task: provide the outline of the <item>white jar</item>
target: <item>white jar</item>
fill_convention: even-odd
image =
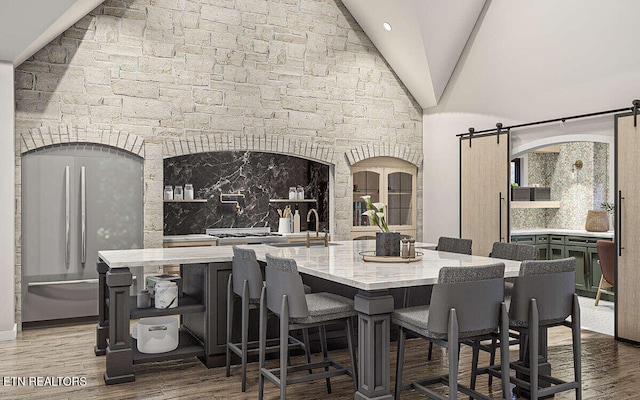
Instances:
[[[297,198],[297,194],[296,189],[295,187],[290,187],[289,190],[289,199],[292,200],[296,199]]]
[[[183,190],[182,186],[175,186],[174,191],[174,200],[182,200],[183,198]]]
[[[194,189],[192,184],[190,184],[186,183],[184,189],[184,200],[193,200],[194,198]]]
[[[297,199],[304,199],[304,188],[302,186],[298,185],[296,190],[297,192]]]
[[[175,308],[178,304],[178,288],[175,282],[164,281],[166,282],[157,282],[155,286],[155,293],[154,298],[155,308],[160,309]]]
[[[164,200],[173,200],[173,187],[169,185],[166,185],[164,191]]]

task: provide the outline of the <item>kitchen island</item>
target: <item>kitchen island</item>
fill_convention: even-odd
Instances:
[[[218,348],[226,342],[223,325],[218,324],[224,314],[224,304],[215,304],[216,291],[225,289],[233,254],[231,246],[209,247],[100,251],[97,265],[100,278],[100,302],[95,351],[97,355],[107,354],[105,380],[108,384],[134,381],[133,363],[197,356],[208,366],[214,366]],[[408,263],[388,263],[364,262],[360,253],[375,250],[375,241],[331,242],[328,247],[318,246],[277,247],[266,245],[249,246],[256,251],[257,259],[264,262],[266,253],[295,259],[302,274],[356,288],[355,307],[359,314],[358,325],[359,389],[355,396],[359,399],[379,399],[390,398],[390,315],[394,308],[394,301],[389,289],[431,285],[437,282],[439,270],[444,266],[482,265],[505,261],[505,277],[517,276],[520,263],[492,258],[433,251],[434,244],[416,243],[417,251],[422,253],[422,260]],[[181,264],[184,295],[176,309],[142,311],[133,306],[128,290],[131,280],[130,266],[148,265]],[[182,313],[182,329],[180,347],[174,352],[152,355],[138,354],[129,334],[129,318],[139,316],[164,315]]]

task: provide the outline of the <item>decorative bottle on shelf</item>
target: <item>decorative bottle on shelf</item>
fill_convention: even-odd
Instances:
[[[295,200],[297,198],[297,194],[296,189],[295,187],[290,187],[289,190],[289,199],[291,200]]]
[[[169,185],[166,185],[164,191],[164,200],[173,200],[173,187]]]
[[[295,233],[299,233],[300,231],[300,217],[298,209],[295,210],[294,219],[294,227],[293,232]]]
[[[190,184],[186,183],[184,189],[184,200],[194,200],[194,189],[192,184]]]
[[[183,200],[183,190],[182,186],[175,186],[174,191],[174,200]]]

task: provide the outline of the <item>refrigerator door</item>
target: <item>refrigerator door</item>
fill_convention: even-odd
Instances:
[[[97,315],[98,296],[96,263],[98,250],[109,249],[142,248],[142,160],[138,158],[108,147],[79,144],[50,147],[22,157],[23,220],[22,263],[22,320],[28,322],[83,317]],[[132,270],[138,282],[142,282],[142,268]],[[130,192],[125,201],[117,194],[125,189]]]

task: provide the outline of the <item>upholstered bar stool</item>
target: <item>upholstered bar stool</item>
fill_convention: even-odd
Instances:
[[[426,387],[438,383],[448,384],[449,389],[449,399],[457,399],[458,391],[476,398],[485,399],[489,398],[471,389],[458,383],[459,344],[463,341],[487,339],[490,334],[500,332],[503,345],[502,372],[504,394],[509,395],[508,331],[507,308],[503,301],[504,277],[504,262],[483,266],[459,267],[444,267],[440,270],[437,284],[433,287],[430,305],[406,308],[394,311],[392,315],[392,322],[400,326],[395,385],[395,399],[399,399],[401,390],[412,388],[433,399],[446,398]],[[401,383],[407,332],[413,332],[419,336],[448,349],[449,359],[449,374],[433,377],[405,384]]]
[[[260,305],[259,362],[260,369],[259,384],[259,399],[263,399],[264,379],[266,378],[280,388],[280,399],[286,399],[286,385],[320,379],[326,379],[327,392],[331,394],[330,377],[348,373],[353,379],[355,388],[357,391],[357,369],[352,338],[352,327],[351,318],[356,315],[353,304],[353,300],[330,293],[319,293],[305,294],[295,260],[277,257],[266,253],[267,265],[265,271],[265,286],[262,290]],[[296,329],[306,329],[318,326],[320,333],[320,340],[324,361],[293,366],[287,366],[288,351],[286,343],[289,332]],[[350,369],[328,357],[324,325],[340,322],[346,323],[346,336],[352,365]],[[266,343],[266,319],[269,310],[280,318],[280,368],[270,369],[265,367]],[[290,373],[303,371],[323,368],[323,371],[294,376],[289,376]]]
[[[439,237],[436,249],[438,251],[471,255],[472,253],[472,240],[468,239],[447,237]],[[409,307],[410,288],[405,288],[403,307]],[[428,358],[429,362],[432,358],[433,344],[430,342],[428,349]]]
[[[535,260],[537,257],[536,247],[532,245],[512,243],[494,242],[491,252],[489,256],[493,258],[504,259],[518,261]],[[475,343],[476,347],[474,348],[473,357],[477,360],[479,350],[483,350],[490,353],[490,365],[495,364],[495,357],[497,346],[497,339],[493,338],[490,345],[486,345],[479,343]],[[513,287],[513,279],[508,277],[505,281],[505,294],[506,302],[508,305]],[[509,342],[509,345],[515,345],[519,344],[519,335],[515,333],[509,335],[514,339]],[[490,387],[492,384],[493,376],[489,374],[488,381]],[[474,361],[475,366],[478,361]]]
[[[246,377],[248,356],[259,352],[258,341],[249,341],[249,311],[259,307],[261,293],[264,283],[260,267],[254,249],[247,249],[233,246],[234,255],[232,263],[232,273],[229,277],[227,288],[227,324],[226,331],[227,335],[226,358],[226,376],[230,377],[231,353],[237,354],[241,358],[242,374],[242,392],[246,392]],[[237,343],[233,342],[233,319],[235,300],[239,297],[241,301],[242,314],[241,321],[241,341]],[[303,329],[303,343],[293,337],[289,337],[289,346],[298,347],[304,349],[308,360],[310,360],[310,351],[308,330]],[[267,343],[267,352],[277,352],[279,340],[273,339]],[[310,288],[305,285],[303,290],[310,292]]]
[[[510,329],[518,331],[525,340],[521,340],[520,360],[510,364],[516,372],[516,376],[510,379],[519,389],[528,392],[530,399],[536,399],[552,395],[561,391],[575,390],[577,400],[581,400],[581,362],[580,311],[577,295],[575,293],[575,257],[565,259],[533,261],[523,261],[520,268],[520,274],[515,280],[509,308],[509,323]],[[540,349],[540,329],[546,329],[558,326],[569,326],[572,331],[574,381],[564,381],[554,377],[540,373],[538,355],[547,353],[546,348]],[[494,367],[490,367],[487,371],[495,376],[496,372]],[[570,315],[571,321],[566,321]]]
[[[445,237],[440,237],[438,241],[438,245],[436,250],[441,251],[455,253],[472,255],[472,240],[468,239]]]

